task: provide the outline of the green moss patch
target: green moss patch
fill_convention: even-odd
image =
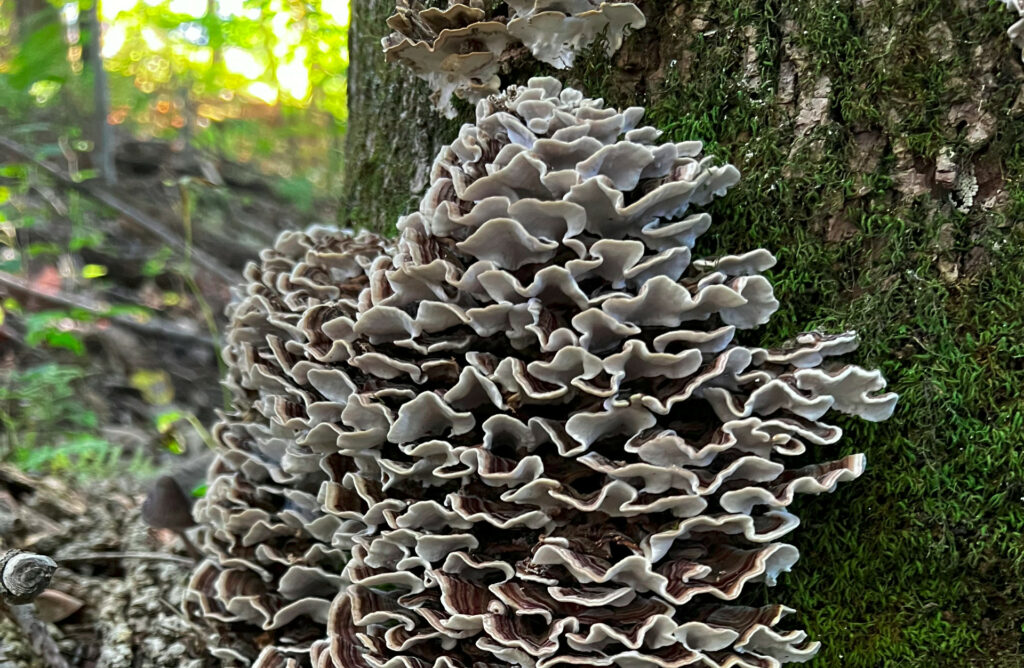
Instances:
[[[997,3],[972,3],[964,10],[946,2],[865,3],[806,0],[790,3],[729,0],[702,10],[696,3],[646,3],[656,35],[637,34],[615,62],[594,54],[574,69],[569,82],[616,104],[648,105],[647,121],[667,130],[667,140],[703,139],[711,152],[741,168],[744,181],[710,209],[719,223],[696,250],[708,254],[767,247],[779,256],[772,277],[783,308],[757,338],[772,343],[807,329],[858,330],[864,342],[854,362],[882,368],[901,401],[892,420],[875,426],[845,419],[846,438],[840,450],[821,448],[813,454],[820,460],[866,451],[870,468],[862,478],[832,495],[801,498],[795,507],[803,522],[793,539],[804,557],[779,586],[750,594],[755,602],[780,602],[798,609],[796,620],[825,645],[814,665],[874,668],[880,666],[1024,666],[1024,462],[1024,122],[1011,109],[1021,90],[1020,60],[1004,34],[1012,15]],[[933,182],[935,159],[945,147],[974,169],[980,190],[969,208]],[[796,137],[800,102],[822,75],[831,81],[828,116],[802,139]],[[949,110],[965,102],[996,121],[990,138],[971,138],[972,122]],[[779,96],[780,68],[797,53],[797,100],[789,106]],[[910,164],[932,189],[914,197],[896,191],[898,172]],[[980,201],[1002,188],[1007,194],[987,210]],[[864,156],[865,138],[877,140],[876,156]],[[752,84],[746,45],[757,53]]]

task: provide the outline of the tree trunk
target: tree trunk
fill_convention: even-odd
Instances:
[[[882,368],[902,400],[893,419],[876,427],[842,422],[848,433],[841,451],[813,452],[818,461],[857,451],[868,453],[869,472],[829,498],[803,498],[796,507],[804,525],[792,539],[805,557],[774,591],[750,593],[750,603],[780,602],[798,609],[798,623],[826,645],[814,666],[1018,665],[1024,596],[1019,540],[1007,527],[1018,527],[1024,490],[1019,451],[1024,301],[1024,67],[1005,31],[1018,17],[1000,3],[981,0],[793,0],[643,0],[648,26],[630,37],[615,58],[590,53],[566,73],[528,62],[515,63],[503,83],[522,83],[530,73],[550,73],[614,106],[645,105],[647,122],[665,131],[665,141],[704,140],[708,152],[739,167],[743,182],[710,208],[717,225],[697,246],[698,256],[768,247],[780,258],[772,276],[782,308],[759,339],[773,344],[809,328],[857,329],[864,342],[854,361]],[[346,146],[348,224],[390,230],[400,214],[415,206],[438,146],[455,138],[455,128],[432,112],[425,87],[404,68],[385,65],[378,42],[392,1],[353,2],[349,134]]]
[[[114,185],[117,181],[117,174],[114,159],[115,150],[113,129],[108,120],[110,109],[110,95],[106,71],[103,64],[102,49],[102,26],[99,9],[99,0],[94,0],[84,17],[84,23],[88,30],[89,42],[85,47],[87,54],[89,67],[93,74],[93,119],[96,135],[95,153],[98,170],[107,185]]]
[[[398,215],[415,207],[417,195],[425,189],[433,156],[457,131],[458,124],[439,117],[430,107],[428,87],[405,70],[385,63],[379,40],[389,32],[384,20],[395,10],[395,0],[361,0],[353,3],[349,36],[350,63],[348,73],[349,116],[345,148],[345,176],[343,199],[347,222],[379,229],[392,229]]]
[[[20,40],[22,40],[30,34],[34,26],[32,24],[41,18],[40,13],[47,9],[49,14],[52,10],[45,0],[20,0],[13,5],[15,10],[13,19],[12,34]]]

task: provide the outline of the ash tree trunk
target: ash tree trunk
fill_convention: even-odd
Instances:
[[[512,62],[503,83],[521,83],[534,74],[550,74],[615,106],[645,105],[646,122],[665,130],[665,141],[704,140],[707,152],[740,168],[743,182],[710,208],[717,224],[695,250],[706,255],[767,247],[780,259],[772,276],[782,309],[759,336],[776,343],[806,329],[858,329],[864,342],[852,361],[883,369],[902,401],[893,420],[878,425],[842,424],[848,433],[841,452],[813,452],[813,459],[866,451],[869,472],[830,498],[802,498],[797,508],[803,523],[793,540],[804,557],[776,589],[750,593],[752,603],[777,602],[797,608],[799,623],[826,645],[814,666],[1019,665],[1024,604],[1024,563],[1015,533],[1023,520],[1024,466],[1018,439],[1023,422],[1024,342],[1024,72],[1020,54],[1005,33],[1018,16],[1000,2],[909,0],[637,0],[649,21],[614,58],[586,53],[570,71],[558,72],[534,62]],[[361,0],[352,6],[349,134],[345,146],[345,224],[387,230],[415,206],[438,148],[454,138],[458,127],[431,110],[426,86],[405,69],[385,64],[379,45],[394,0]],[[459,121],[471,121],[473,111],[465,104]]]

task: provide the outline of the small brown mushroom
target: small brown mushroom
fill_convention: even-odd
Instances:
[[[189,496],[184,492],[175,478],[165,474],[155,481],[142,505],[141,512],[143,520],[152,528],[171,530],[178,534],[190,555],[199,559],[199,553],[184,531],[196,524],[192,516],[192,502]]]

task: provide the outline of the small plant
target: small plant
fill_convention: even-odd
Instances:
[[[123,449],[98,435],[98,416],[80,401],[78,390],[87,375],[82,369],[73,366],[51,363],[20,370],[0,372],[0,422],[4,426],[0,438],[0,458],[26,471],[74,477],[101,477],[123,468]],[[138,453],[129,465],[129,469],[137,471],[148,467],[144,453]]]

